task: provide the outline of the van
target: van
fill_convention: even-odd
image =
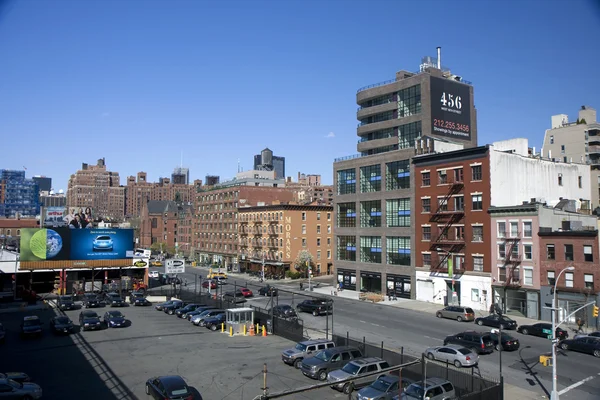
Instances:
[[[325,339],[317,339],[315,340],[309,340],[297,343],[295,347],[291,349],[288,349],[282,352],[282,361],[288,365],[292,365],[296,368],[299,369],[303,360],[307,357],[318,351],[335,347],[335,343],[333,341]]]
[[[349,346],[341,346],[319,351],[312,357],[304,359],[301,365],[301,370],[304,375],[313,379],[317,379],[321,381],[325,381],[329,372],[342,368],[347,363],[353,360],[358,359],[363,357],[362,352],[357,348]]]

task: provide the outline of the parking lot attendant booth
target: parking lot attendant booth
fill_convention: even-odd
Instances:
[[[235,308],[231,309],[226,309],[226,320],[227,332],[231,326],[233,329],[233,334],[242,334],[248,331],[250,325],[252,325],[254,321],[254,310],[251,308]]]

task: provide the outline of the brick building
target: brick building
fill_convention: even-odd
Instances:
[[[192,206],[188,204],[183,204],[172,201],[162,201],[152,200],[143,205],[140,226],[140,246],[144,248],[150,248],[153,244],[162,243],[164,252],[174,253],[177,250],[187,250],[189,253],[191,239],[192,213]],[[184,245],[182,249],[178,249],[181,241]]]
[[[225,267],[229,266],[238,267],[239,238],[238,233],[238,208],[271,204],[276,201],[283,203],[293,201],[294,197],[293,189],[271,187],[265,186],[211,186],[200,188],[196,195],[194,206],[194,234],[192,240],[192,245],[195,258],[203,263],[218,263]]]
[[[15,249],[19,247],[20,234],[21,229],[28,228],[39,228],[39,222],[33,218],[27,219],[5,218],[0,218],[0,248],[6,248]]]
[[[332,207],[315,205],[302,205],[289,203],[250,207],[243,207],[238,209],[239,221],[238,225],[239,245],[239,263],[243,270],[260,271],[264,261],[265,273],[283,275],[287,271],[296,272],[295,263],[301,251],[309,252],[312,261],[311,265],[314,275],[332,274],[333,259],[332,254],[333,249],[332,240],[333,236]]]

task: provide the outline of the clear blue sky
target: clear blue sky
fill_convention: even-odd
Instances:
[[[238,158],[245,170],[252,168],[253,156],[267,145],[277,155],[286,156],[286,174],[295,177],[298,171],[321,174],[325,183],[331,183],[333,158],[356,153],[356,90],[363,86],[393,78],[399,69],[417,70],[422,56],[435,54],[436,46],[442,46],[444,64],[474,84],[480,144],[515,137],[527,137],[538,149],[552,114],[567,113],[574,119],[581,104],[600,109],[600,6],[596,0],[464,1],[242,0],[236,1],[166,0],[162,1],[72,0],[0,0],[0,168],[27,169],[27,177],[38,174],[52,177],[54,189],[66,189],[69,176],[85,162],[92,164],[104,156],[109,169],[121,173],[121,182],[140,171],[148,171],[151,182],[168,175],[180,164],[181,153],[193,180],[212,173],[228,179],[236,174]]]

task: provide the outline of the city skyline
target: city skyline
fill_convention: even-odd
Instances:
[[[1,84],[0,130],[26,143],[37,143],[40,151],[5,153],[2,169],[28,169],[26,174],[52,176],[55,190],[67,190],[67,181],[79,163],[105,157],[111,169],[126,177],[144,169],[154,182],[178,165],[184,148],[184,166],[191,170],[190,181],[212,173],[226,179],[234,176],[239,158],[245,171],[252,167],[252,155],[267,146],[286,158],[288,172],[304,171],[323,175],[323,184],[332,184],[332,159],[356,153],[356,89],[393,78],[398,69],[409,67],[417,71],[421,57],[435,54],[435,46],[442,46],[442,64],[474,84],[480,144],[516,137],[528,138],[532,146],[541,147],[545,130],[549,128],[551,115],[566,113],[573,120],[581,104],[599,108],[595,95],[600,88],[600,79],[589,72],[600,56],[590,50],[586,38],[600,36],[599,10],[594,1],[561,2],[561,7],[539,7],[536,1],[521,2],[517,11],[500,3],[463,1],[441,13],[431,12],[431,4],[396,4],[385,1],[369,2],[369,14],[379,18],[364,18],[364,9],[358,1],[341,9],[332,1],[307,6],[305,2],[179,2],[147,1],[141,18],[133,18],[141,11],[136,2],[13,2],[0,12],[0,50],[6,57],[0,68],[4,78]],[[401,21],[402,32],[428,32],[391,47],[385,33],[395,33]],[[403,15],[422,15],[430,21],[424,31],[420,17],[398,21],[396,10]],[[586,63],[573,62],[569,54],[586,54]],[[57,155],[68,152],[70,162],[56,162]],[[245,106],[230,110],[241,98]],[[479,15],[495,15],[493,22]],[[368,49],[358,58],[357,49]],[[80,149],[70,153],[70,144]]]

